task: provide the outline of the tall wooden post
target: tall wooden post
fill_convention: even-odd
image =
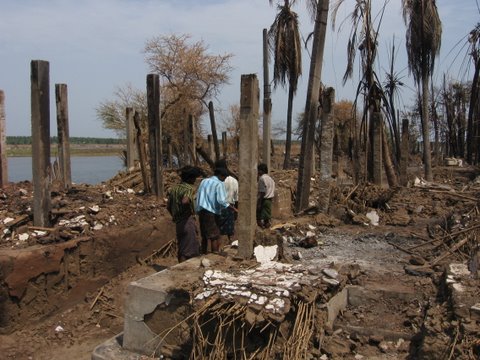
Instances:
[[[189,124],[190,115],[187,115],[185,110],[184,108],[182,120],[183,130],[183,142],[184,140],[183,150],[180,155],[182,158],[183,164],[181,164],[181,166],[186,165],[192,165],[192,161],[190,149],[189,150],[191,143],[191,135],[189,129],[190,129]]]
[[[257,177],[258,151],[258,130],[259,108],[259,87],[258,80],[255,74],[242,75],[241,80],[240,117],[239,172],[239,198],[238,231],[239,247],[238,252],[239,256],[245,259],[251,258],[253,254],[253,243],[256,226]]]
[[[133,107],[127,107],[125,115],[126,115],[126,139],[127,143],[126,158],[126,166],[128,171],[134,170],[135,165],[135,152],[136,154],[135,147],[135,128],[133,120],[134,112]]]
[[[172,148],[171,137],[169,136],[167,136],[167,152],[168,162],[168,166],[171,170],[173,167],[173,159]]]
[[[136,137],[137,149],[139,156],[140,167],[144,186],[144,193],[150,193],[151,189],[150,182],[147,169],[147,159],[145,147],[145,144],[143,140],[142,131],[140,123],[140,115],[138,111],[135,111],[133,119],[136,132]]]
[[[408,180],[408,176],[407,171],[409,159],[409,123],[408,119],[402,119],[402,131],[401,138],[402,136],[401,147],[400,170],[400,181],[402,186],[407,186]]]
[[[227,132],[223,131],[225,132],[222,132],[222,139],[223,157],[225,159],[227,159],[228,149],[227,136]]]
[[[214,150],[215,156],[215,160],[219,160],[220,158],[220,151],[218,139],[217,135],[215,118],[213,102],[211,100],[208,105],[210,118],[212,135],[213,139]]]
[[[215,155],[214,144],[213,137],[210,133],[208,136],[207,134],[208,150],[208,154],[210,158],[211,159],[215,159]]]
[[[159,197],[163,197],[163,163],[161,145],[162,145],[161,138],[160,107],[160,93],[159,74],[147,74],[147,92],[148,114],[149,142],[149,152],[150,174],[153,192]]]
[[[335,131],[333,112],[333,107],[335,99],[335,92],[333,88],[329,87],[323,92],[322,97],[321,133],[320,136],[320,171],[319,194],[319,206],[320,210],[326,213],[328,210],[330,202],[330,196],[333,180],[332,176],[333,168],[333,151],[334,129]]]
[[[50,221],[49,217],[51,208],[50,189],[50,118],[49,77],[49,62],[40,60],[31,60],[31,113],[32,135],[32,164],[33,186],[34,199],[33,202],[33,220],[34,226],[45,227],[50,227]]]
[[[267,29],[263,29],[263,85],[264,90],[263,105],[263,150],[262,159],[263,163],[267,164],[269,170],[271,170],[271,111],[272,107],[271,94],[271,87],[269,79],[268,54]]]
[[[193,165],[197,165],[196,146],[197,148],[196,140],[197,136],[196,135],[196,128],[194,119],[193,115],[190,114],[188,118],[189,139],[189,143],[188,144],[191,161]]]
[[[383,133],[382,118],[382,114],[379,112],[375,112],[372,114],[373,132],[373,145],[372,149],[373,159],[373,183],[381,186],[383,181],[382,178],[383,163],[382,148],[382,139]]]
[[[8,182],[8,161],[7,154],[6,133],[6,121],[5,102],[5,98],[4,91],[0,89],[0,187],[3,188]]]
[[[71,165],[70,152],[69,131],[68,104],[68,89],[66,84],[56,84],[55,87],[56,102],[57,118],[58,151],[59,157],[60,174],[63,187],[66,189],[70,188],[72,184],[71,175]]]

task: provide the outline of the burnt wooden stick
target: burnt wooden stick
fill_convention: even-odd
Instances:
[[[134,125],[136,129],[137,133],[137,142],[140,165],[142,176],[144,187],[144,192],[149,193],[151,191],[148,174],[147,167],[146,169],[147,163],[145,145],[142,138],[142,134],[140,124],[140,116],[138,112],[139,111],[135,111],[134,118]]]
[[[215,164],[214,162],[207,153],[201,146],[202,145],[198,145],[196,148],[197,153],[206,161],[212,170],[216,169],[215,168]]]
[[[211,128],[214,145],[215,156],[215,160],[219,160],[220,158],[220,149],[217,135],[215,118],[213,102],[211,100],[208,105],[210,118]]]

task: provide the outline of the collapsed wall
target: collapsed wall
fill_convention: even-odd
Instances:
[[[34,322],[54,312],[67,304],[72,304],[84,300],[86,293],[94,291],[114,277],[136,263],[136,259],[145,257],[171,240],[171,232],[164,229],[173,227],[168,220],[161,219],[154,225],[147,224],[118,231],[107,230],[94,232],[94,235],[81,237],[61,243],[33,246],[23,249],[0,249],[0,333],[9,333],[22,325],[25,321]]]
[[[251,266],[246,268],[230,259],[214,255],[202,259],[196,258],[129,284],[127,292],[124,331],[122,338],[122,346],[125,350],[150,356],[162,356],[175,359],[188,358],[198,358],[223,359],[232,357],[251,358],[273,358],[280,356],[285,359],[299,359],[318,348],[331,310],[324,304],[343,288],[345,281],[335,279],[338,275],[335,270],[272,262]],[[108,358],[98,355],[106,350],[100,348],[96,350],[98,360]]]

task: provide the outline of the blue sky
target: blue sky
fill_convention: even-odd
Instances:
[[[68,84],[69,102],[70,136],[110,137],[116,134],[102,128],[101,123],[96,117],[95,109],[101,101],[112,99],[116,87],[128,84],[143,90],[148,70],[143,58],[142,50],[146,40],[161,34],[191,34],[194,40],[203,39],[210,47],[211,54],[233,53],[231,83],[223,87],[222,94],[215,103],[217,109],[225,109],[239,102],[240,74],[256,73],[262,85],[262,28],[268,28],[274,18],[276,9],[266,0],[170,0],[2,0],[0,15],[0,89],[4,90],[6,99],[7,135],[30,135],[30,60],[45,60],[50,62],[51,106],[51,134],[56,135],[54,83]],[[466,49],[462,47],[468,33],[480,19],[476,0],[438,0],[437,4],[443,25],[442,51],[438,62],[437,75],[440,79],[445,71],[453,79],[466,80],[471,78],[464,60]],[[346,41],[350,29],[348,21],[340,32],[329,27],[323,70],[323,80],[327,85],[335,87],[337,99],[353,99],[356,81],[349,81],[343,88],[341,81],[346,63]],[[398,0],[389,0],[379,39],[380,53],[379,63],[387,67],[387,49],[394,36],[400,53],[397,59],[397,70],[405,77],[404,82],[411,84],[407,76],[405,48],[405,29]],[[287,92],[279,87],[273,94],[273,120],[275,124],[285,124]],[[294,114],[304,110],[309,66],[305,53],[303,72],[294,106]],[[314,27],[305,11],[304,2],[300,1],[296,7],[304,36]],[[341,22],[352,8],[353,0],[347,0],[338,14],[337,25]],[[407,105],[414,94],[411,90],[405,89],[401,95]],[[373,0],[377,6],[384,1]]]

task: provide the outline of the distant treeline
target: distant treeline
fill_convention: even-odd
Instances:
[[[71,144],[125,144],[125,139],[109,138],[103,138],[81,137],[70,137],[69,139]],[[31,145],[31,136],[7,136],[6,139],[8,145]],[[58,138],[58,136],[51,137],[51,144],[58,144]]]

